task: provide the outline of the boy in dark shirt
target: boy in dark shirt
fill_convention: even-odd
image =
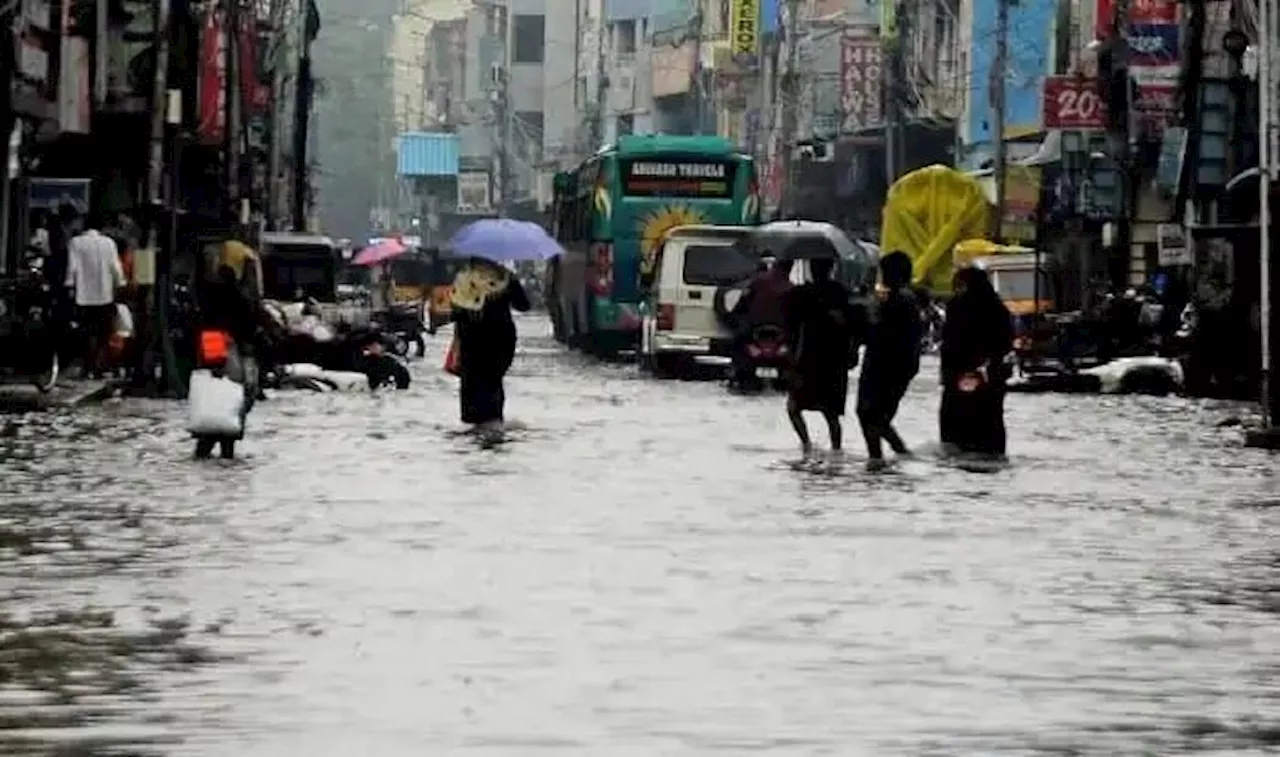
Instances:
[[[881,442],[887,442],[899,457],[910,453],[892,424],[901,400],[919,369],[922,322],[916,298],[910,288],[912,265],[910,258],[904,252],[896,251],[882,258],[880,262],[882,281],[888,292],[879,309],[879,316],[871,331],[858,388],[857,413],[866,443],[869,457],[868,470],[880,470],[886,466]]]

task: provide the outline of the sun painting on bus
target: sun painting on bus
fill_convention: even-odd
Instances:
[[[666,232],[679,226],[705,224],[709,222],[707,216],[685,204],[669,204],[654,209],[639,218],[637,223],[641,244],[642,253],[641,270],[644,275],[652,275],[659,246]]]

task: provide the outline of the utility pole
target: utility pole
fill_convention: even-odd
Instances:
[[[994,236],[996,242],[1003,242],[1003,223],[1005,215],[1006,200],[1007,148],[1005,140],[1006,102],[1006,88],[1008,69],[1009,8],[1011,0],[997,0],[996,47],[991,83],[995,147],[993,175],[995,186],[995,203]]]
[[[902,169],[900,158],[902,135],[902,89],[904,85],[904,46],[902,39],[910,34],[906,28],[909,21],[904,2],[900,0],[894,6],[894,32],[887,40],[888,64],[885,68],[885,81],[883,89],[885,100],[885,153],[886,187],[892,187]]]
[[[153,212],[148,220],[149,234],[148,246],[155,249],[158,242],[159,212],[164,203],[162,190],[165,158],[165,130],[168,101],[167,70],[169,57],[170,21],[171,8],[169,0],[160,0],[156,19],[155,42],[156,63],[152,81],[149,156],[147,183],[144,200]]]
[[[1273,301],[1276,272],[1271,258],[1274,253],[1272,234],[1271,199],[1272,182],[1280,177],[1279,155],[1277,109],[1275,62],[1279,12],[1274,0],[1259,0],[1258,64],[1259,102],[1259,257],[1261,356],[1261,395],[1264,426],[1272,447],[1280,446],[1280,388],[1274,380],[1273,351],[1276,346],[1273,319]]]
[[[299,58],[296,80],[293,140],[293,153],[292,224],[294,231],[303,232],[308,228],[307,212],[309,201],[309,136],[313,89],[314,84],[311,71],[311,43],[320,20],[314,16],[316,10],[311,0],[302,0],[298,14],[300,33],[298,38]]]
[[[573,90],[572,99],[575,115],[581,112],[580,94],[579,87],[579,81],[581,76],[582,62],[582,0],[574,0],[574,51],[573,80],[572,84]]]
[[[289,34],[287,24],[288,0],[271,0],[270,16],[271,40],[271,50],[268,58],[271,71],[270,94],[266,126],[268,147],[266,175],[264,220],[267,230],[275,230],[277,226],[277,215],[279,208],[279,192],[278,181],[281,159],[283,102],[285,69],[290,58]]]
[[[791,214],[795,184],[793,152],[796,139],[798,108],[800,100],[799,55],[799,18],[801,7],[801,0],[785,0],[788,14],[785,36],[787,47],[786,65],[782,78],[782,85],[774,107],[781,107],[780,164],[782,179],[780,214],[784,218]]]
[[[695,5],[694,15],[691,20],[691,34],[693,41],[693,47],[691,67],[690,93],[693,100],[694,134],[700,135],[704,134],[705,120],[705,93],[703,83],[703,71],[701,55],[704,37],[705,15],[702,8],[702,4],[700,0]]]
[[[1136,162],[1133,155],[1132,140],[1135,133],[1135,122],[1133,107],[1135,103],[1134,86],[1129,69],[1130,49],[1128,41],[1130,0],[1117,0],[1111,35],[1099,59],[1100,76],[1105,77],[1107,110],[1111,121],[1107,126],[1111,136],[1112,151],[1119,168],[1120,198],[1115,223],[1114,246],[1108,260],[1108,279],[1113,290],[1120,291],[1127,287],[1130,267],[1133,211],[1136,203],[1138,179]]]
[[[17,123],[13,109],[12,87],[17,45],[14,30],[14,19],[17,9],[23,6],[19,3],[11,3],[0,0],[4,5],[0,7],[0,273],[8,272],[9,268],[9,247],[11,204],[11,164],[15,159],[13,137]]]
[[[241,196],[240,177],[240,132],[241,110],[240,88],[241,76],[239,61],[240,0],[224,0],[226,9],[223,26],[225,39],[224,60],[224,127],[223,131],[225,163],[224,167],[228,206],[232,214],[239,214],[239,201]]]
[[[603,146],[606,131],[605,126],[606,119],[609,81],[607,74],[607,57],[611,42],[609,38],[609,29],[601,18],[597,38],[596,61],[596,107],[593,123],[593,143],[590,147],[589,154],[593,153]]]
[[[493,201],[500,217],[507,217],[509,210],[509,200],[511,196],[512,154],[512,113],[510,98],[511,69],[513,57],[514,19],[509,5],[497,5],[493,11],[500,14],[501,24],[499,30],[503,41],[500,72],[493,83],[494,127],[496,170],[493,182],[495,191]]]

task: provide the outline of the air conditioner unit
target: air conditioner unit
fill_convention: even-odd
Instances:
[[[797,145],[793,154],[793,158],[797,158],[814,162],[834,162],[835,154],[834,146],[831,142],[822,142],[814,142],[804,143]]]

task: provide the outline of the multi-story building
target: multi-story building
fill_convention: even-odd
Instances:
[[[586,27],[593,22],[588,0],[504,0],[463,3],[436,0],[398,16],[397,48],[393,51],[397,124],[403,129],[451,133],[455,137],[460,158],[459,193],[466,187],[467,207],[481,213],[500,203],[522,202],[545,194],[556,165],[569,163],[582,149],[584,115],[590,111],[591,85],[596,80],[581,70],[583,48],[595,39]],[[476,188],[482,180],[488,184],[488,199]]]

